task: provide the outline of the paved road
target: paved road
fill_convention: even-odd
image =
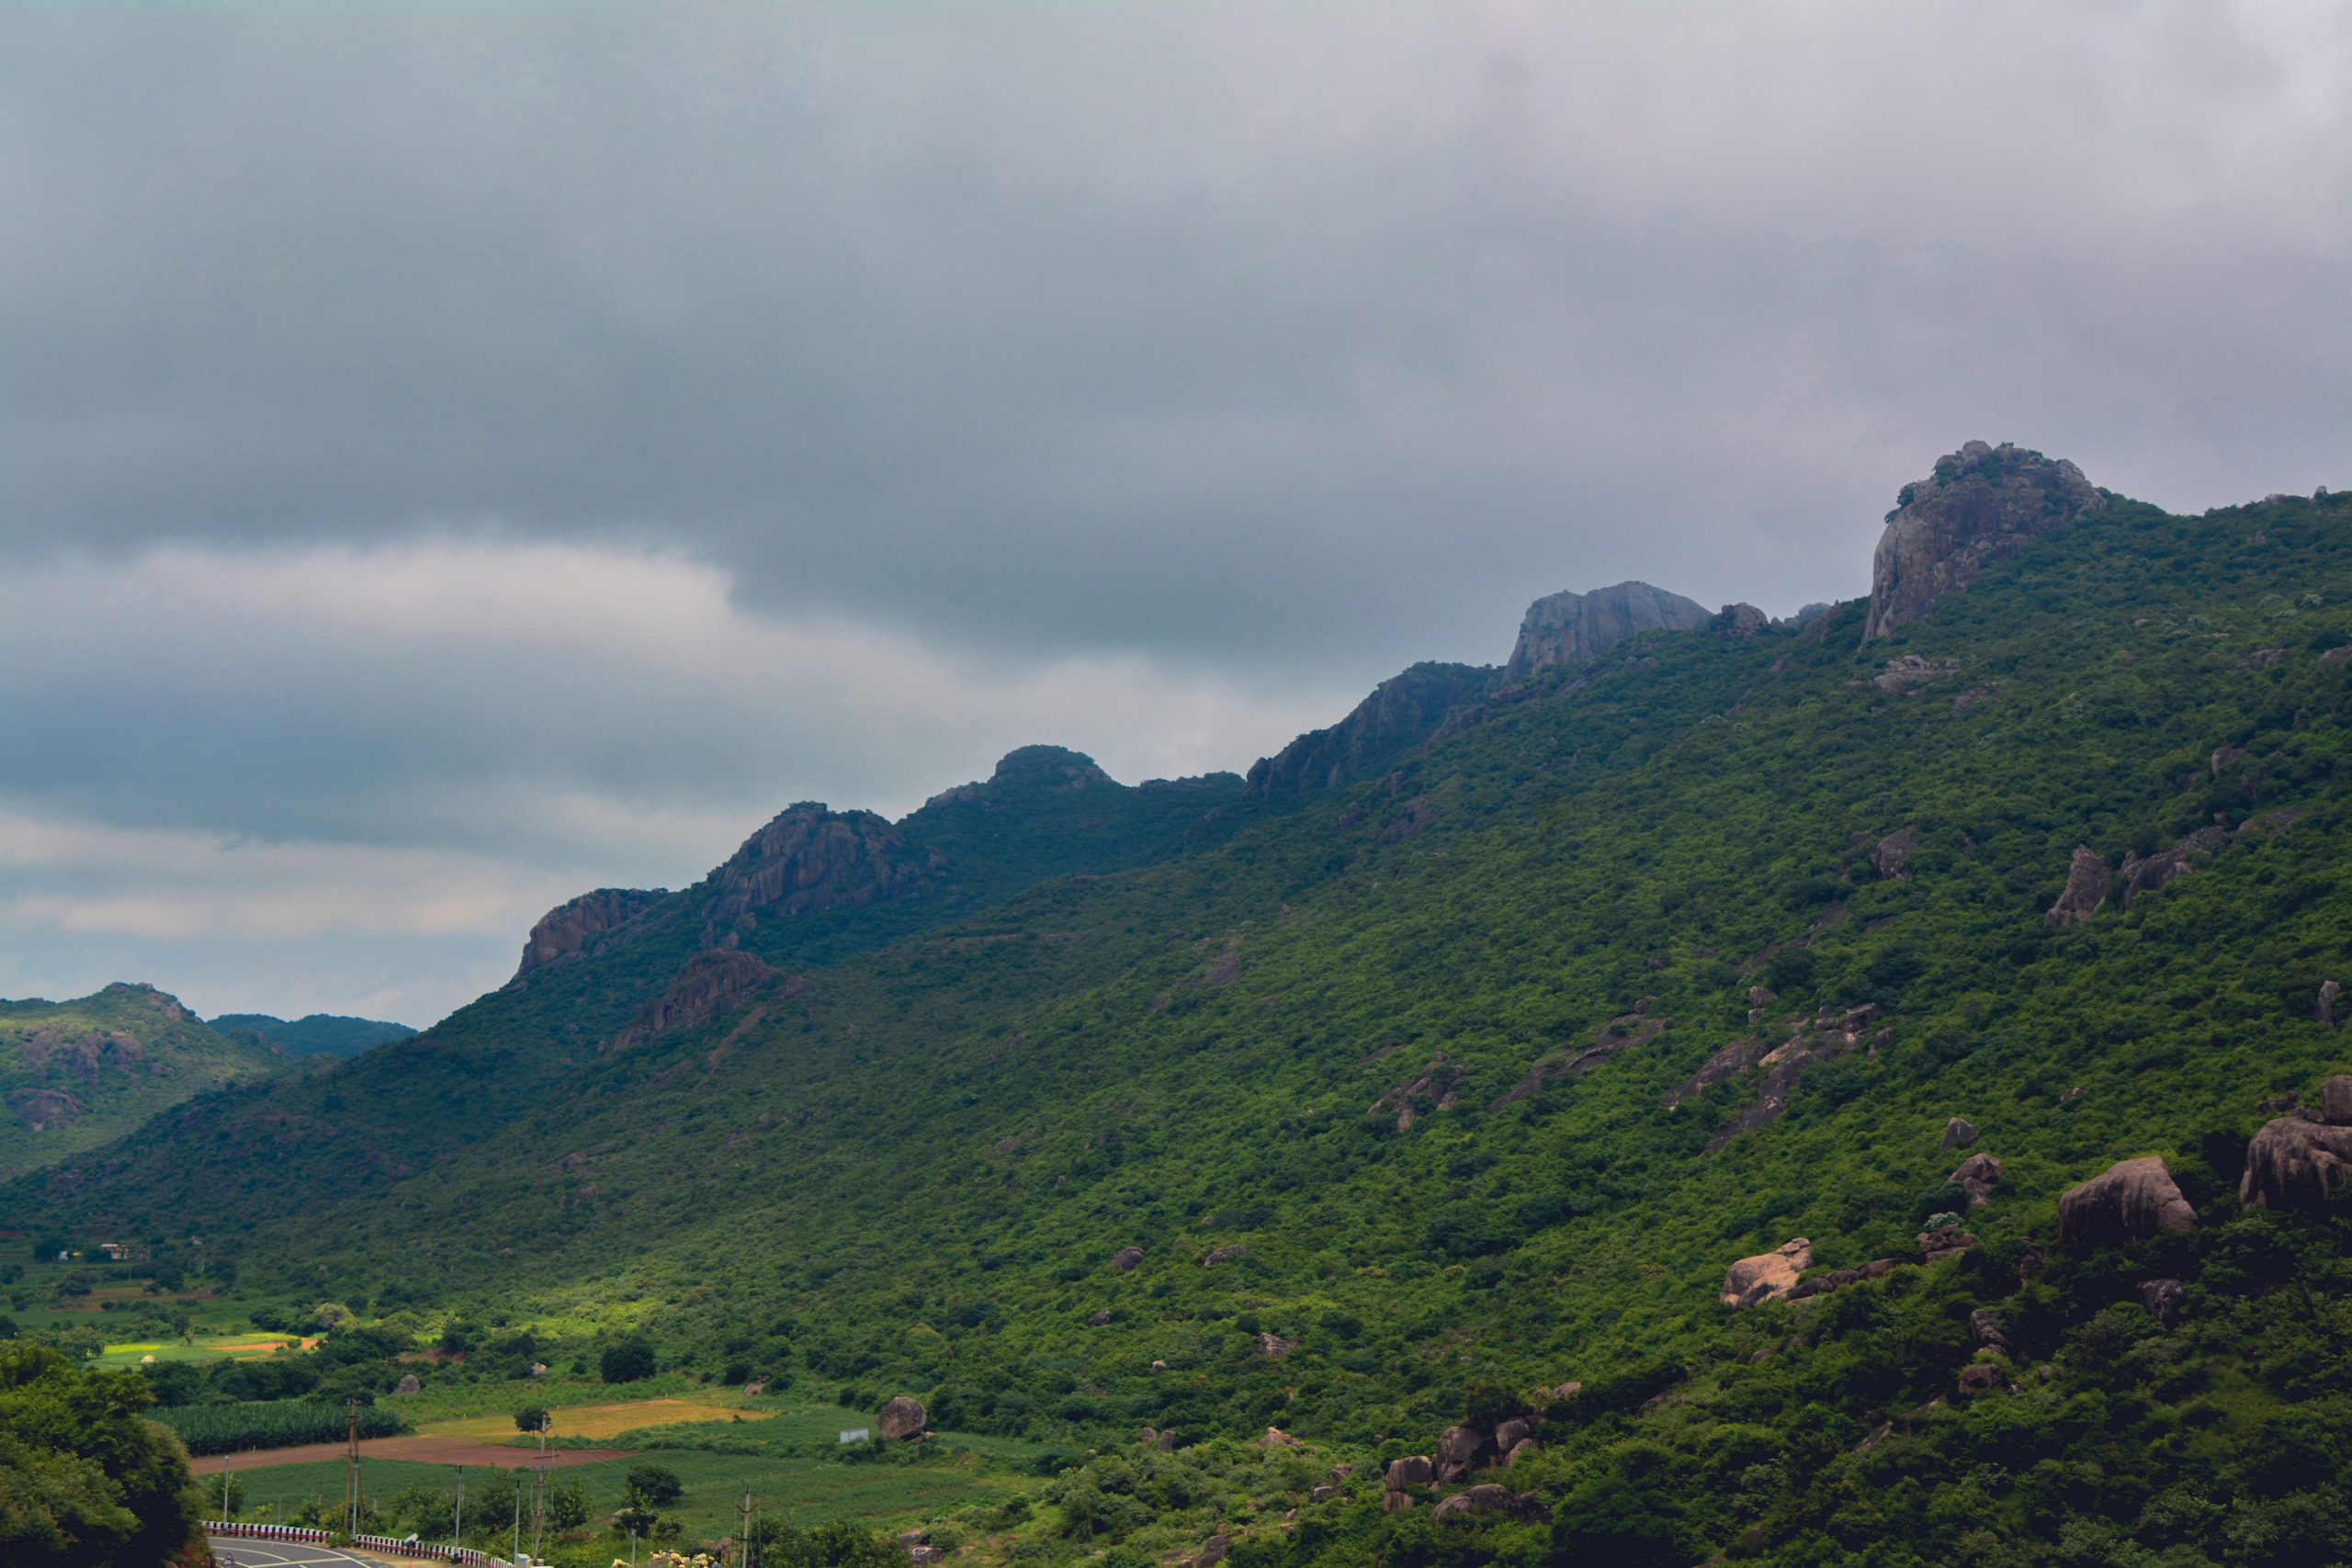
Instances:
[[[287,1540],[260,1540],[216,1535],[209,1537],[217,1562],[225,1565],[232,1561],[240,1568],[381,1568],[380,1562],[322,1545]]]

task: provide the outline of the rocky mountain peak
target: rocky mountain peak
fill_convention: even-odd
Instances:
[[[1000,760],[989,782],[995,786],[1012,785],[1070,790],[1115,785],[1115,782],[1091,758],[1080,752],[1057,746],[1042,744],[1019,747]]]
[[[659,890],[605,888],[581,895],[550,910],[537,922],[528,934],[515,979],[575,954],[605,932],[633,919],[664,895]]]
[[[916,891],[930,883],[940,857],[908,845],[892,823],[870,811],[836,812],[820,803],[797,803],[775,817],[714,872],[705,925],[711,933],[754,925],[763,911],[788,915],[861,908]]]
[[[1503,673],[1505,681],[1517,681],[1551,665],[1588,660],[1636,635],[1657,629],[1680,630],[1697,627],[1714,618],[1714,614],[1689,598],[1638,581],[1627,581],[1585,592],[1563,592],[1536,600],[1526,612],[1516,645]]]
[[[2075,464],[2007,443],[1995,446],[1973,440],[1937,462],[1929,478],[1904,486],[1875,552],[1871,605],[1862,641],[1868,643],[1928,614],[1943,594],[1965,590],[1989,563],[2012,555],[2026,543],[2105,504],[2103,497]]]

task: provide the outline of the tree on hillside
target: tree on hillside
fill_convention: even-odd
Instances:
[[[628,1494],[632,1502],[646,1508],[658,1509],[675,1502],[683,1495],[683,1482],[675,1472],[657,1465],[644,1464],[632,1467],[627,1473],[626,1483]]]
[[[180,1553],[197,1535],[201,1502],[179,1443],[165,1429],[141,1418],[151,1399],[147,1385],[135,1375],[81,1369],[51,1348],[25,1343],[0,1344],[0,1562],[66,1564],[75,1568],[150,1568]]]
[[[550,1412],[544,1406],[528,1406],[516,1411],[514,1416],[514,1426],[519,1432],[535,1433],[548,1429],[551,1424]]]
[[[650,1344],[640,1338],[634,1337],[617,1342],[603,1350],[600,1359],[600,1372],[603,1382],[609,1383],[633,1382],[652,1376],[656,1370],[656,1356]]]

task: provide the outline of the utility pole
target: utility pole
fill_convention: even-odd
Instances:
[[[519,1557],[519,1529],[521,1507],[522,1489],[518,1482],[514,1489],[514,1512],[513,1557]]]
[[[751,1493],[747,1488],[741,1506],[741,1524],[739,1539],[741,1548],[738,1556],[741,1568],[750,1568],[753,1550],[751,1530],[752,1513],[752,1501]]]
[[[228,1457],[224,1454],[222,1467],[222,1478],[221,1517],[224,1522],[233,1522],[230,1510],[230,1464]]]
[[[541,1552],[546,1513],[547,1472],[545,1448],[547,1430],[551,1422],[549,1418],[541,1420],[538,1429],[538,1456],[534,1497],[535,1529],[533,1557],[537,1558]]]
[[[356,1536],[358,1532],[362,1506],[356,1410],[358,1406],[356,1397],[347,1399],[348,1438],[346,1488],[346,1534]]]
[[[452,1545],[454,1551],[463,1547],[462,1524],[464,1492],[463,1465],[456,1466],[457,1477],[457,1497]]]

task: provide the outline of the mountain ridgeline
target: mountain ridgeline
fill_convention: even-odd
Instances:
[[[2328,1563],[2352,1555],[2352,1229],[2334,1193],[2352,1157],[2352,1045],[2335,1021],[2352,962],[2352,498],[2323,492],[2181,517],[2093,487],[2069,463],[1972,442],[1898,496],[1867,600],[1775,622],[1745,604],[1713,612],[1642,584],[1538,601],[1504,667],[1418,665],[1249,773],[1124,787],[1072,752],[1033,747],[900,820],[795,805],[692,888],[589,894],[539,923],[514,980],[428,1031],[320,1071],[230,1086],[165,1110],[140,1133],[0,1187],[0,1222],[232,1237],[246,1281],[621,1325],[658,1321],[666,1358],[701,1371],[919,1394],[941,1428],[1023,1434],[1089,1450],[1025,1529],[1052,1553],[1296,1564],[1587,1562]],[[1204,1502],[1185,1446],[1274,1427],[1354,1468],[1290,1499]]]

